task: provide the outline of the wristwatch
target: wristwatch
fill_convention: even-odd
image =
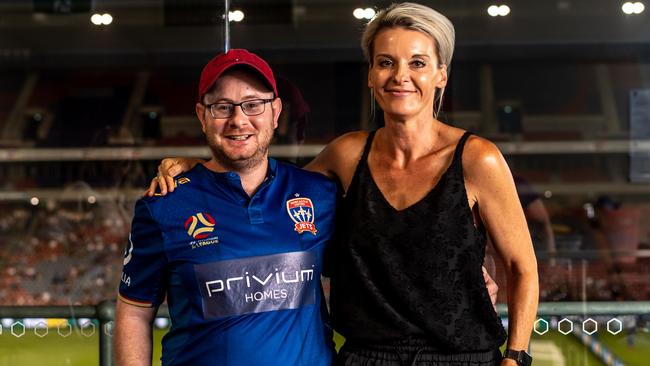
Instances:
[[[522,350],[521,351],[517,351],[510,349],[506,349],[504,352],[503,357],[506,358],[512,359],[516,361],[518,366],[531,366],[532,362],[532,357],[526,352]]]

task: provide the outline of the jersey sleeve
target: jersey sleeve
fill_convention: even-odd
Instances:
[[[165,300],[165,278],[167,259],[164,249],[162,232],[153,217],[147,204],[144,200],[139,200],[136,204],[131,230],[125,252],[118,296],[120,300],[133,305],[144,307],[156,307]]]

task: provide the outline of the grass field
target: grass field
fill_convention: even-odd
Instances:
[[[33,330],[28,329],[23,337],[17,338],[5,332],[0,336],[0,366],[99,366],[99,334],[88,337],[84,336],[78,332],[74,332],[65,339],[56,333],[56,329],[51,329],[47,335],[41,338],[34,334]],[[161,340],[166,330],[154,330],[153,366],[160,366]]]
[[[55,329],[51,329],[47,335],[41,338],[35,335],[33,330],[28,329],[23,337],[17,338],[5,331],[0,336],[0,366],[98,366],[99,350],[98,346],[99,338],[98,333],[88,338],[76,331],[66,338],[58,336]],[[535,358],[534,366],[599,366],[604,365],[573,336],[565,336],[552,331],[542,336],[534,335],[531,347],[532,353]],[[650,334],[641,332],[635,335],[635,343],[633,347],[629,347],[626,338],[627,334],[623,332],[616,336],[605,333],[599,334],[600,341],[613,351],[629,366],[644,366],[650,364]],[[160,343],[165,330],[154,330],[154,366],[160,365]],[[334,340],[340,345],[343,339],[338,335]]]
[[[566,336],[556,332],[549,332],[541,336],[536,334],[532,337],[531,350],[535,366],[603,366],[604,364],[589,351],[578,339],[571,335]]]
[[[34,365],[63,366],[97,366],[99,357],[99,336],[86,337],[74,331],[68,337],[64,338],[58,335],[55,329],[50,329],[49,333],[42,338],[35,335],[33,330],[27,329],[24,336],[17,338],[6,332],[0,335],[0,366],[30,366]]]
[[[608,333],[604,333],[599,336],[599,340],[608,348],[613,352],[618,355],[625,364],[629,366],[643,366],[650,365],[650,334],[646,332],[637,332],[633,337],[633,345],[628,345],[627,332],[623,332],[617,335],[612,335]]]

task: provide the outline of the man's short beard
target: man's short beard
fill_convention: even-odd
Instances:
[[[268,146],[265,147],[260,145],[258,149],[254,155],[248,158],[234,160],[224,154],[223,150],[219,149],[206,138],[213,157],[217,162],[229,171],[240,171],[249,170],[258,166],[266,160],[268,155]]]

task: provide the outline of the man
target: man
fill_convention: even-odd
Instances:
[[[556,251],[555,237],[553,231],[549,214],[540,195],[530,183],[524,178],[514,173],[513,177],[519,200],[523,209],[533,244],[536,252],[546,252],[549,256],[546,262],[537,265],[540,272],[540,277],[549,278],[557,278],[555,282],[563,282],[558,277],[562,272],[556,265],[557,261],[555,255]],[[500,283],[506,283],[506,274],[504,271],[504,265],[499,259],[495,260],[498,256],[490,237],[486,248],[486,255],[484,261],[484,266],[491,277]],[[507,289],[503,288],[501,294],[502,301],[507,302]]]
[[[333,352],[332,336],[322,301],[320,281],[324,245],[331,238],[336,196],[336,185],[323,176],[280,163],[268,157],[268,149],[282,107],[273,74],[267,63],[255,55],[244,50],[232,50],[211,59],[201,74],[196,112],[212,153],[212,159],[177,177],[174,182],[176,193],[165,196],[146,197],[137,202],[120,285],[116,317],[115,349],[118,365],[151,365],[152,322],[158,306],[167,298],[172,324],[171,330],[163,339],[162,365],[330,365]]]
[[[514,175],[514,179],[519,199],[521,203],[529,228],[533,241],[536,250],[555,254],[556,250],[555,239],[549,215],[540,195],[535,189],[527,180],[520,176]],[[553,258],[548,262],[555,262]]]

